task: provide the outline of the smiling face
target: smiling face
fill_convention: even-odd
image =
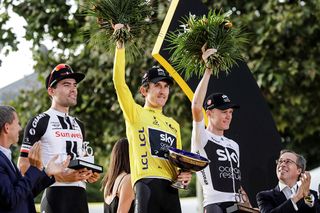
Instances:
[[[231,108],[223,110],[218,109],[214,108],[215,109],[208,110],[206,111],[208,118],[209,122],[208,129],[214,133],[218,135],[223,135],[224,131],[229,129],[230,124],[232,120],[232,115],[234,110]]]
[[[154,83],[150,82],[148,88],[144,87],[141,87],[140,90],[141,94],[145,97],[145,106],[146,106],[157,109],[162,109],[166,103],[168,99],[169,94],[169,90],[170,86],[167,82],[163,81],[158,81],[160,82]]]
[[[57,83],[55,88],[51,87],[49,87],[48,92],[52,99],[54,107],[58,109],[63,108],[68,108],[76,105],[77,103],[77,84],[75,79],[67,78],[69,79],[64,79],[60,81]]]
[[[276,171],[278,179],[283,183],[291,187],[296,183],[302,171],[302,169],[298,167],[297,163],[297,157],[295,154],[288,152],[284,152],[280,157],[277,164]]]

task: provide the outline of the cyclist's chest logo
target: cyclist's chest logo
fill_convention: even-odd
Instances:
[[[173,131],[176,133],[177,133],[177,130],[171,123],[165,122],[168,127]]]
[[[159,126],[160,125],[158,120],[157,120],[156,116],[153,116],[153,124],[157,126]]]
[[[151,151],[151,153],[154,157],[158,157],[168,159],[168,148],[172,147],[176,148],[176,136],[158,129],[149,128],[148,131],[149,135],[149,139]]]

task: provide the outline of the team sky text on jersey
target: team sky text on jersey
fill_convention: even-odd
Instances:
[[[219,177],[222,178],[229,178],[239,180],[241,180],[241,173],[239,167],[239,163],[238,163],[238,167],[232,168],[233,167],[224,166],[220,166],[218,167],[219,173]],[[232,156],[237,156],[233,158],[231,157],[230,156],[229,159],[227,154],[225,154],[225,151],[221,149],[217,149],[219,150],[216,150],[217,155],[218,155],[222,157],[218,158],[219,161],[231,161],[231,158],[232,158],[233,161],[237,163],[238,161],[238,156],[234,153],[232,153]],[[204,170],[199,171],[202,175],[204,184],[209,185],[206,174]],[[197,152],[200,156],[200,152],[198,150]]]

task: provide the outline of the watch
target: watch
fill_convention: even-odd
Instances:
[[[313,195],[314,194],[309,193],[308,195],[304,197],[305,204],[306,203],[313,205],[313,203],[315,199]]]

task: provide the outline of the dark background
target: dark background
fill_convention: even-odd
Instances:
[[[281,149],[281,139],[276,129],[276,127],[269,109],[252,74],[247,66],[245,62],[239,61],[231,70],[229,74],[223,72],[217,77],[212,76],[210,80],[207,95],[216,92],[221,92],[227,94],[232,101],[240,105],[240,109],[235,111],[231,125],[229,130],[224,134],[238,143],[240,147],[240,162],[242,177],[242,185],[248,194],[252,205],[256,206],[255,196],[259,191],[272,188],[277,184],[277,180],[275,172],[275,162]],[[174,31],[179,28],[182,18],[190,14],[200,15],[207,14],[208,8],[199,1],[194,0],[192,1],[181,1],[179,2],[169,26],[169,31]],[[168,50],[168,43],[165,39],[160,50],[160,55],[170,62],[170,53]],[[198,77],[192,77],[186,81],[193,93],[200,80]],[[183,72],[179,72],[179,75],[184,78]]]

